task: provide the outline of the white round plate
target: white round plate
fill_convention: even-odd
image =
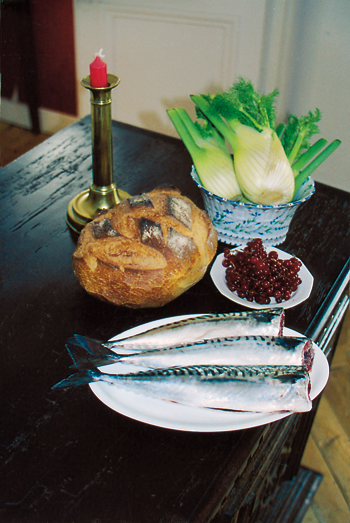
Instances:
[[[272,414],[241,412],[231,412],[200,408],[189,407],[128,392],[114,385],[101,381],[89,384],[93,393],[106,405],[117,412],[131,418],[148,424],[170,429],[195,432],[220,432],[245,429],[270,423],[289,416],[290,412]],[[311,395],[312,400],[320,394],[328,381],[329,371],[328,361],[320,349],[314,343],[315,355],[313,368],[310,374],[311,384]],[[195,316],[196,315],[185,315],[154,321],[129,330],[113,338],[115,340],[126,335],[136,334],[157,326]],[[101,368],[105,372],[113,373],[134,372],[142,369],[138,367],[115,363]],[[288,336],[301,336],[295,331],[285,328],[283,333]]]
[[[226,268],[222,264],[224,257],[223,253],[218,255],[211,269],[210,274],[213,281],[220,293],[232,301],[248,308],[261,309],[280,307],[287,309],[295,306],[306,300],[310,295],[313,285],[314,278],[303,263],[299,272],[299,276],[302,282],[289,300],[277,304],[275,299],[271,298],[270,304],[259,304],[255,302],[249,302],[248,300],[240,298],[235,292],[230,291],[226,284],[225,275]],[[267,253],[273,250],[277,252],[280,259],[287,259],[293,257],[293,256],[274,247],[264,246]],[[234,252],[241,250],[246,246],[240,246],[230,250],[234,253]]]

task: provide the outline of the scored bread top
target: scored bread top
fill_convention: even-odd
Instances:
[[[217,234],[207,214],[201,210],[189,199],[182,195],[178,189],[170,187],[160,187],[149,193],[128,198],[112,209],[103,212],[83,229],[73,256],[73,269],[82,286],[90,293],[114,303],[129,306],[155,306],[169,301],[201,279],[217,248]],[[141,297],[147,287],[147,293]]]

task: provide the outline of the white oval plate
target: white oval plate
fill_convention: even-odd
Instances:
[[[277,304],[275,299],[271,298],[270,304],[259,304],[255,302],[249,302],[248,300],[240,298],[235,292],[230,291],[226,284],[225,275],[226,268],[222,264],[224,253],[218,255],[211,269],[210,274],[213,281],[220,293],[232,301],[248,308],[261,309],[280,307],[287,309],[295,306],[306,300],[310,295],[313,285],[314,278],[303,263],[299,272],[299,276],[302,282],[289,300]],[[271,251],[277,251],[279,259],[285,259],[293,257],[293,256],[272,246],[263,246],[268,254]],[[230,250],[234,253],[234,252],[241,250],[246,246],[240,246]]]
[[[98,399],[110,408],[121,414],[138,421],[164,428],[194,432],[220,432],[244,429],[267,424],[289,416],[291,412],[276,413],[272,414],[243,412],[231,412],[200,408],[189,407],[144,396],[140,394],[126,392],[114,385],[100,381],[90,384],[91,389]],[[310,373],[311,385],[311,400],[318,396],[326,385],[329,375],[329,366],[326,358],[318,346],[314,343],[315,355],[313,368]],[[187,318],[196,315],[185,315],[154,321],[129,330],[113,338],[115,340],[126,335],[136,334],[151,328]],[[103,372],[115,373],[129,372],[141,370],[141,368],[118,363],[102,367]],[[301,336],[295,331],[285,328],[283,333],[290,336]]]

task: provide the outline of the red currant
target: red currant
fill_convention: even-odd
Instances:
[[[289,300],[298,287],[301,283],[299,273],[302,263],[297,258],[293,257],[286,259],[279,259],[277,251],[271,250],[268,255],[261,239],[258,238],[247,243],[243,250],[233,252],[228,248],[224,248],[224,257],[222,264],[225,269],[225,275],[227,286],[232,292],[236,292],[239,297],[250,302],[255,301],[260,304],[269,304],[272,298],[278,303]]]

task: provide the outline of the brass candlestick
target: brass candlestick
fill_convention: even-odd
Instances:
[[[116,75],[107,74],[108,86],[96,88],[91,86],[89,75],[82,78],[81,83],[84,87],[90,90],[92,138],[93,178],[93,182],[88,189],[79,194],[70,201],[67,212],[67,222],[70,228],[75,232],[80,233],[83,227],[97,216],[102,210],[111,208],[129,196],[125,191],[119,190],[113,180],[113,157],[112,134],[111,99],[111,90],[119,84],[120,80]]]

